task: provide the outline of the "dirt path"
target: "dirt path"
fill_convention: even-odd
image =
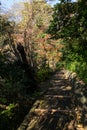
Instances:
[[[31,110],[27,116],[26,115],[25,119],[21,125],[18,129],[19,130],[87,130],[87,129],[83,128],[83,125],[79,122],[80,118],[80,115],[78,111],[76,106],[75,105],[75,98],[73,98],[73,89],[68,79],[65,79],[65,70],[61,70],[61,71],[55,73],[53,77],[52,77],[50,81],[50,86],[49,84],[48,89],[40,99],[35,102]],[[47,86],[43,86],[45,87]]]

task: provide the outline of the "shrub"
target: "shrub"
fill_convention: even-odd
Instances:
[[[50,68],[41,68],[37,73],[37,78],[39,82],[42,82],[46,80],[47,78],[48,80],[52,71]]]

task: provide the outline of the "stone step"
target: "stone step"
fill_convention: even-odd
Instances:
[[[54,98],[58,99],[61,99],[72,98],[72,96],[68,96],[60,95],[45,95],[44,98],[56,99]]]
[[[59,90],[64,91],[68,91],[72,90],[72,87],[71,86],[67,86],[63,85],[65,86],[59,85],[61,86],[55,85],[51,87],[50,86],[48,90],[51,90],[56,91],[54,90],[59,91],[57,90],[61,91]]]
[[[59,98],[53,98],[43,97],[45,98],[40,98],[40,101],[39,99],[36,103],[35,101],[34,108],[35,108],[39,109],[37,108],[44,109],[50,109],[48,108],[53,109],[59,109],[57,108],[62,109],[72,109],[73,105],[72,102],[72,98],[62,98],[64,99],[57,97]]]
[[[57,90],[53,91],[55,90],[50,90],[48,91],[47,91],[46,95],[53,95],[51,94],[56,95],[60,95],[61,94],[62,95],[69,96],[73,93],[71,91],[67,90],[68,91]]]
[[[63,82],[61,81],[66,80],[62,77],[63,78],[59,77],[56,76],[52,78],[52,81],[56,81],[57,80]]]
[[[59,117],[60,113],[62,115],[63,114],[64,115],[68,115],[75,114],[75,111],[73,110],[68,109],[70,110],[66,109],[62,110],[64,109],[38,109],[40,108],[36,109],[30,113],[33,114],[35,116],[41,116],[48,115],[52,116]]]

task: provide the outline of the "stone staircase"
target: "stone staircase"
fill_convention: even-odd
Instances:
[[[86,130],[80,124],[80,127],[77,123],[77,110],[75,106],[75,99],[73,99],[73,95],[72,90],[73,89],[68,79],[65,79],[64,75],[65,71],[63,70],[62,70],[58,72],[50,79],[50,85],[47,90],[41,98],[35,102],[31,110],[27,116],[26,116],[24,121],[23,122],[17,130]],[[45,85],[44,87],[46,87]]]

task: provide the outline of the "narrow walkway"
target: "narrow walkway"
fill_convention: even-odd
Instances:
[[[77,110],[75,106],[75,99],[73,97],[73,89],[68,79],[65,79],[65,75],[64,77],[65,71],[63,70],[61,70],[54,75],[50,81],[51,86],[50,84],[48,88],[48,89],[45,93],[40,99],[35,102],[31,110],[27,116],[26,115],[25,119],[21,125],[22,126],[17,129],[20,130],[85,130],[82,125],[79,125],[78,121],[77,116],[79,116],[79,114],[77,114]]]

